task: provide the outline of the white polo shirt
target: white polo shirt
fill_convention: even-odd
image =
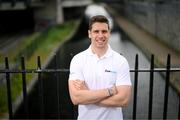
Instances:
[[[123,85],[131,85],[129,66],[127,60],[122,56],[118,53],[111,49],[111,48],[108,44],[108,49],[104,56],[100,58],[95,54],[92,53],[91,46],[86,50],[74,56],[71,62],[70,67],[70,71],[69,80],[74,80],[78,79],[80,80],[84,80],[87,85],[89,89],[93,90],[107,88],[111,87],[114,83],[116,86]],[[86,119],[95,120],[118,120],[123,119],[121,107],[102,107],[92,104],[88,104],[90,105],[79,105],[78,108],[78,119],[81,120],[88,120]]]

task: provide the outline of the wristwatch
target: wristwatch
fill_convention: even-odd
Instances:
[[[112,88],[107,88],[109,96],[112,96],[113,94],[113,92]]]

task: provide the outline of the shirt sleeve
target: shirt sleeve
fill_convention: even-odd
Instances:
[[[118,68],[117,73],[117,78],[116,85],[130,85],[131,87],[132,82],[131,84],[130,75],[129,65],[126,59],[124,58],[122,63],[118,65],[118,66],[117,70]]]
[[[79,79],[80,80],[84,80],[84,78],[82,72],[82,66],[81,68],[82,64],[80,64],[81,62],[78,56],[74,56],[72,60],[71,59],[70,67],[69,80],[75,80]]]

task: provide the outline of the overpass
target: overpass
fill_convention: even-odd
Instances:
[[[29,10],[33,11],[33,17],[35,24],[35,28],[36,28],[40,25],[44,24],[48,25],[55,24],[59,24],[63,23],[65,19],[72,15],[72,11],[73,11],[73,15],[79,16],[80,12],[88,5],[92,3],[92,0],[0,0],[0,10],[1,14],[3,12],[12,11],[10,12],[23,11]]]
[[[46,5],[47,5],[48,1],[48,0],[4,0],[0,0],[0,11],[5,10],[10,10],[25,9],[29,7],[42,7]],[[81,6],[85,6],[93,2],[91,1],[93,0],[49,0],[49,3],[51,1],[52,1],[59,4],[63,7],[70,7]]]

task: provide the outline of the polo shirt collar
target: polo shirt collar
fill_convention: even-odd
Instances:
[[[101,58],[105,58],[113,56],[112,55],[112,50],[110,45],[108,43],[108,48],[106,52]],[[92,52],[91,46],[91,44],[87,50],[88,54],[88,55],[92,56],[96,55]]]

